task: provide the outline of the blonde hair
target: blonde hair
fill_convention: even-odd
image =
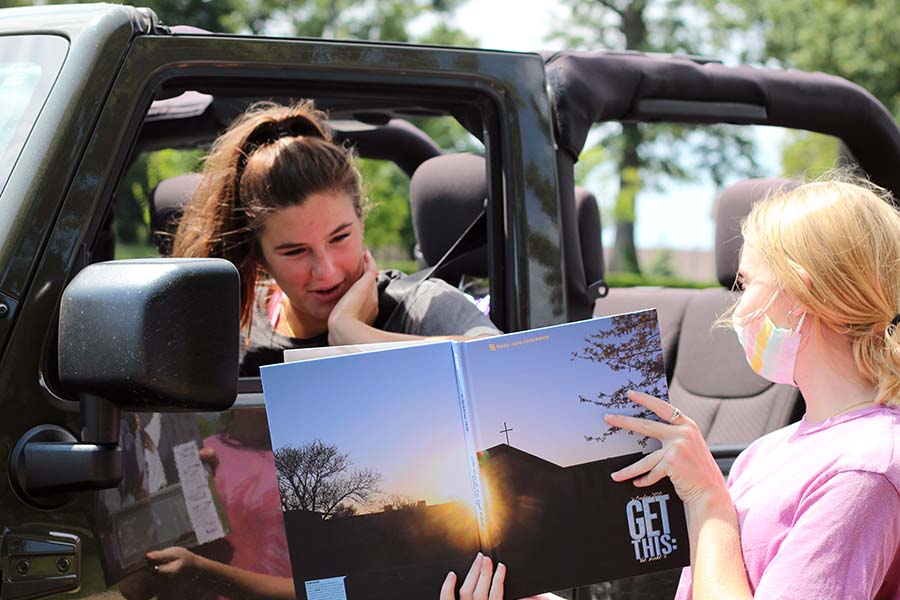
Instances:
[[[804,306],[817,324],[849,338],[857,369],[877,390],[876,403],[900,406],[900,328],[892,323],[900,308],[900,217],[888,192],[865,180],[839,173],[772,196],[755,204],[742,226],[743,242],[758,251],[771,273],[775,289],[785,291]],[[809,285],[801,275],[802,271],[809,275]]]

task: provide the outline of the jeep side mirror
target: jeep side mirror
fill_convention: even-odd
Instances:
[[[76,395],[85,394],[102,398],[123,409],[153,412],[180,411],[218,411],[230,408],[237,394],[239,327],[239,279],[237,270],[230,262],[218,259],[170,259],[105,261],[90,265],[77,274],[64,291],[60,309],[59,330],[59,380],[63,390]]]
[[[239,348],[239,275],[232,263],[217,259],[151,259],[103,262],[87,266],[65,288],[60,309],[58,354],[61,391],[80,402],[83,427],[79,438],[57,425],[40,425],[23,434],[10,454],[9,471],[12,487],[22,499],[42,508],[55,508],[72,500],[77,492],[115,487],[122,478],[122,454],[118,446],[120,409],[153,412],[226,410],[237,396]]]

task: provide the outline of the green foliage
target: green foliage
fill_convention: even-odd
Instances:
[[[411,123],[423,131],[444,151],[450,153],[468,152],[483,153],[483,144],[463,127],[460,123],[453,118],[430,118],[410,119]]]
[[[656,275],[643,275],[635,273],[617,271],[605,273],[604,279],[611,288],[648,286],[657,287],[686,288],[699,289],[713,287],[721,287],[717,281],[701,282],[672,277]]]
[[[596,145],[604,147],[619,176],[619,190],[613,211],[617,223],[615,253],[611,258],[612,264],[621,269],[638,270],[634,240],[635,207],[642,189],[657,189],[664,182],[673,180],[692,181],[706,176],[719,187],[727,178],[758,176],[754,142],[744,129],[717,125],[695,128],[672,124],[643,124],[639,126],[625,125],[619,130],[609,127]],[[711,21],[702,9],[703,0],[563,0],[571,10],[569,18],[561,22],[551,38],[572,49],[607,49],[689,54],[706,54],[712,46],[712,37],[703,25]]]
[[[646,269],[646,274],[652,277],[675,278],[675,273],[671,263],[673,256],[671,250],[665,248],[657,250],[651,263]]]
[[[118,242],[128,245],[148,243],[150,200],[150,196],[153,190],[162,180],[182,174],[198,170],[204,153],[198,150],[181,150],[167,149],[149,153],[142,153],[132,164],[120,185],[116,200],[115,219],[114,228]]]
[[[705,4],[716,9],[716,27],[729,34],[730,45],[743,48],[742,59],[763,62],[774,60],[787,67],[822,71],[841,76],[864,87],[884,103],[896,118],[900,118],[900,21],[897,17],[898,0],[705,0]]]
[[[392,269],[400,271],[407,274],[411,274],[417,272],[420,268],[416,260],[412,259],[397,259],[393,260],[388,260],[376,263],[380,270],[388,270]]]
[[[365,244],[373,250],[389,247],[402,248],[406,256],[411,256],[415,240],[409,212],[409,179],[393,162],[360,159],[359,164],[371,203],[371,209],[366,219],[365,234]]]
[[[589,180],[598,173],[600,169],[609,159],[609,154],[604,146],[597,144],[582,151],[574,168],[574,175],[575,185],[587,188],[591,188]]]
[[[799,179],[814,179],[826,172],[838,166],[840,155],[840,141],[836,138],[816,133],[796,131],[790,133],[782,145],[782,168],[784,176]]]

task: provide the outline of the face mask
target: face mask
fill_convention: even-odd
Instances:
[[[766,379],[775,383],[795,385],[794,373],[800,342],[800,330],[805,316],[805,312],[795,329],[778,328],[768,316],[764,315],[743,326],[735,324],[734,329],[741,344],[751,368],[758,374]]]

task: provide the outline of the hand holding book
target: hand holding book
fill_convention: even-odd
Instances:
[[[502,563],[498,563],[494,572],[492,560],[479,552],[473,562],[460,588],[459,600],[503,600],[503,585],[507,567]],[[455,590],[457,577],[454,572],[450,570],[445,579],[440,592],[440,600],[456,600]]]
[[[492,560],[488,557],[478,553],[470,568],[465,580],[460,588],[459,600],[503,600],[504,594],[504,582],[506,574],[506,566],[502,563],[498,563],[496,570],[492,575],[493,567]],[[456,600],[455,589],[457,578],[456,574],[451,570],[446,576],[440,592],[440,600]],[[551,593],[520,599],[524,600],[563,600],[558,596]]]
[[[657,439],[661,442],[662,446],[631,465],[612,473],[612,478],[618,482],[635,478],[633,482],[636,487],[647,487],[655,484],[665,477],[669,477],[677,494],[688,510],[705,505],[710,500],[728,494],[724,478],[695,422],[678,411],[674,414],[672,404],[644,393],[632,390],[627,393],[630,400],[646,408],[664,421],[658,421],[608,413],[604,417],[607,424]]]

